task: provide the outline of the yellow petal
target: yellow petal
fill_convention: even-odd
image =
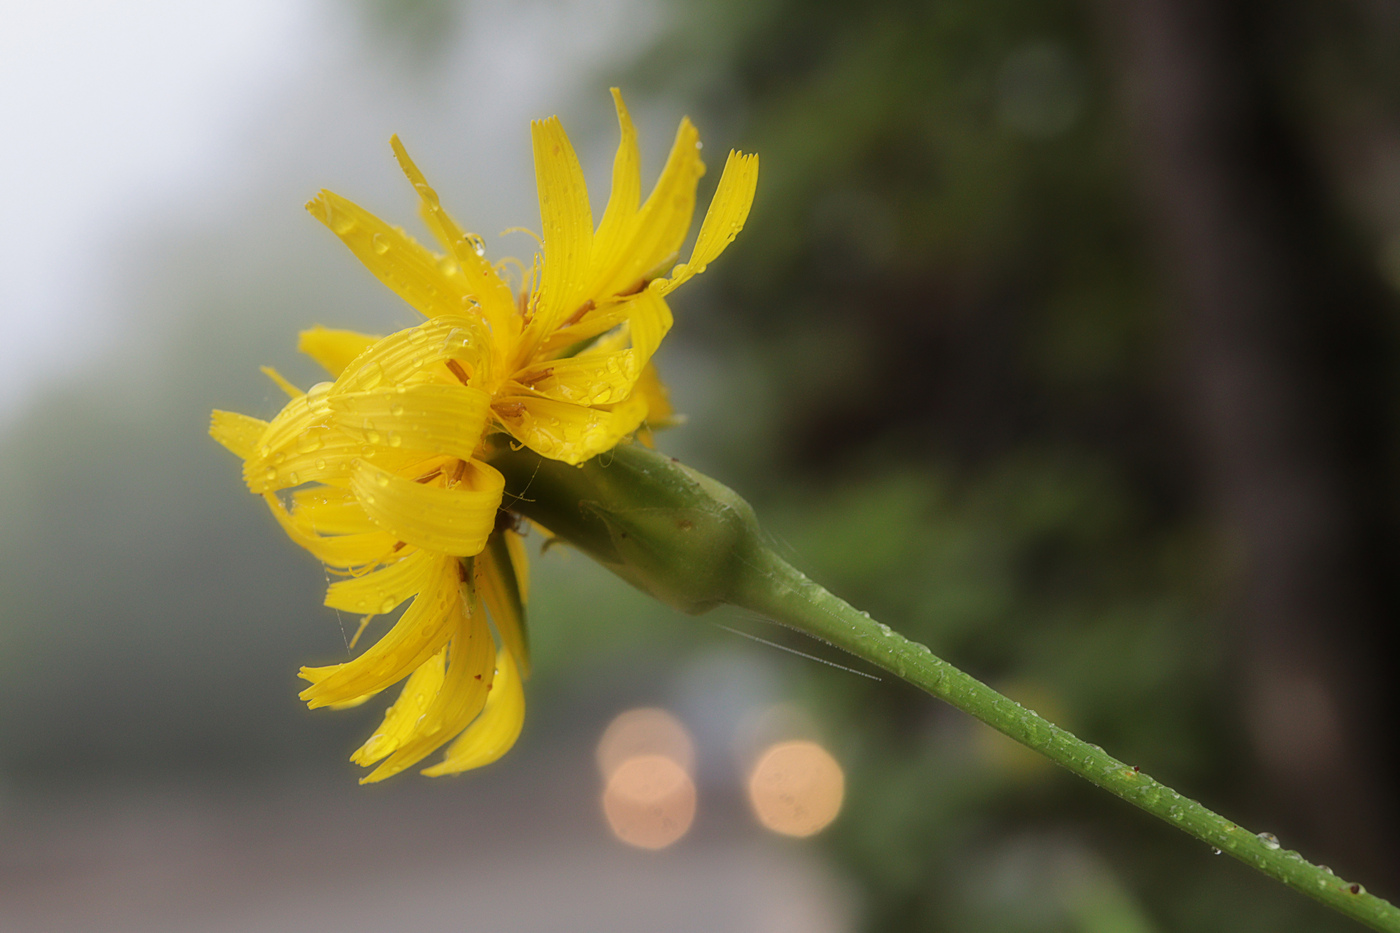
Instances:
[[[731,150],[722,176],[703,223],[689,262],[676,266],[668,280],[660,280],[657,286],[664,295],[690,278],[701,273],[734,239],[743,227],[751,207],[756,188],[758,169],[758,155],[746,155]]]
[[[521,387],[558,401],[587,406],[611,404],[626,400],[641,370],[634,350],[625,350],[543,361],[521,371],[514,376],[514,381]]]
[[[509,536],[519,537],[516,532],[504,529],[489,538],[485,549],[475,558],[475,581],[478,594],[484,603],[501,638],[503,648],[521,661],[526,677],[529,669],[525,597],[510,547],[507,540]]]
[[[319,325],[309,330],[301,331],[299,335],[298,350],[309,356],[323,367],[333,378],[339,376],[351,362],[382,337],[346,330],[333,330]]]
[[[614,404],[624,401],[632,392],[643,371],[673,323],[672,313],[657,289],[648,289],[626,300],[622,307],[628,317],[625,326],[599,340],[592,346],[573,356],[554,359],[543,359],[514,374],[514,381],[540,395],[560,401],[592,406]]]
[[[674,410],[670,402],[668,390],[660,378],[654,363],[649,363],[636,385],[635,392],[645,402],[647,409],[643,427],[637,431],[637,438],[648,447],[654,447],[652,431],[673,426],[683,420]]]
[[[524,543],[523,535],[512,531],[507,530],[505,537],[510,560],[519,588],[520,599],[523,607],[528,604],[529,592],[529,562]],[[528,661],[527,656],[522,656],[522,664]],[[524,665],[528,668],[528,662]]]
[[[292,513],[301,525],[320,535],[341,535],[377,532],[378,528],[372,523],[350,490],[321,485],[295,490],[292,494]]]
[[[337,378],[330,395],[377,389],[383,386],[430,381],[459,381],[459,372],[467,374],[474,385],[486,375],[479,371],[489,357],[487,351],[492,339],[479,318],[445,315],[411,328],[402,330],[381,339],[360,356]],[[450,370],[446,365],[449,361],[456,367]]]
[[[442,762],[421,771],[427,776],[438,776],[460,772],[484,766],[497,760],[515,744],[523,727],[525,708],[522,679],[508,650],[497,653],[497,670],[482,713],[448,749]]]
[[[441,206],[437,194],[410,157],[398,137],[394,135],[391,139],[391,145],[402,170],[420,196],[424,214],[430,228],[451,253],[464,280],[467,291],[478,303],[468,307],[477,309],[490,324],[493,332],[501,339],[513,338],[519,332],[519,317],[514,299],[509,287],[485,258],[481,239],[465,233]]]
[[[589,292],[594,296],[600,294],[597,290],[616,270],[623,260],[621,253],[628,245],[633,235],[640,197],[640,156],[635,129],[618,88],[611,88],[621,135],[614,163],[610,197],[595,237],[595,252],[592,259],[596,280]]]
[[[351,467],[362,451],[363,444],[358,439],[322,426],[306,427],[294,438],[284,443],[269,456],[260,454],[245,462],[244,479],[250,491],[256,494],[292,487],[308,482],[343,481],[348,478]]]
[[[209,432],[212,438],[240,458],[246,460],[253,456],[257,450],[259,441],[268,428],[268,423],[259,419],[238,413],[219,410],[213,410]]]
[[[317,533],[304,516],[290,515],[275,495],[268,493],[263,496],[273,514],[287,535],[297,544],[331,567],[350,568],[374,564],[391,556],[398,539],[384,531],[339,535],[322,535]]]
[[[448,650],[448,662],[442,685],[411,735],[374,771],[362,779],[360,783],[373,783],[391,776],[415,764],[456,736],[481,713],[490,691],[496,662],[495,644],[481,611],[475,610],[470,613],[459,612],[458,626]]]
[[[391,226],[361,207],[331,192],[324,190],[306,206],[309,212],[336,233],[370,272],[422,314],[429,317],[470,313],[473,297],[456,263],[445,263],[435,254],[418,243],[400,228]]]
[[[480,443],[489,411],[489,396],[482,390],[461,385],[426,383],[406,386],[387,387],[361,392],[337,394],[330,400],[335,426],[361,444],[427,451],[470,460]]]
[[[445,555],[431,555],[434,565],[427,576],[426,585],[387,633],[361,655],[345,663],[321,667],[303,667],[299,675],[312,683],[299,695],[312,709],[336,703],[381,690],[406,677],[445,645],[457,629],[463,603],[460,565],[456,559]]]
[[[625,299],[615,300],[580,318],[577,322],[558,328],[540,344],[536,358],[549,359],[570,354],[575,347],[625,324],[631,311]]]
[[[408,678],[397,700],[386,712],[382,724],[368,740],[351,755],[350,761],[363,766],[368,766],[386,757],[410,739],[443,684],[447,649],[443,649],[419,666]]]
[[[430,551],[461,556],[479,554],[494,526],[504,484],[503,476],[492,467],[479,461],[465,462],[459,482],[450,488],[416,482],[381,469],[363,461],[352,476],[351,487],[370,518],[398,539]]]
[[[593,239],[592,217],[584,177],[575,153],[557,117],[532,123],[532,137],[545,257],[531,328],[535,334],[547,334],[585,302]]]
[[[688,118],[682,120],[666,164],[652,192],[630,225],[605,242],[601,236],[595,247],[605,258],[595,263],[594,279],[589,297],[607,297],[635,288],[660,266],[672,260],[689,231],[695,207],[696,187],[706,168],[700,156],[698,132]]]
[[[645,403],[634,397],[607,409],[586,407],[549,399],[524,396],[510,396],[498,400],[492,405],[498,419],[516,439],[543,456],[573,464],[581,463],[602,452],[610,449],[639,426],[645,415]]]
[[[329,418],[329,410],[325,405],[326,383],[305,395],[290,400],[272,420],[256,443],[256,448],[246,460],[244,466],[244,478],[254,492],[267,488],[281,488],[288,484],[277,480],[279,469],[289,452],[305,449],[308,444],[324,443],[324,427]]]
[[[341,580],[329,585],[324,604],[328,607],[361,614],[386,614],[428,586],[431,574],[440,570],[435,555],[419,550],[414,550],[402,559],[361,576]]]
[[[627,301],[628,329],[636,355],[639,368],[648,363],[673,324],[673,316],[662,295],[656,290],[649,288]]]
[[[301,398],[305,393],[287,380],[275,369],[269,366],[263,366],[259,369],[267,376],[291,399]]]

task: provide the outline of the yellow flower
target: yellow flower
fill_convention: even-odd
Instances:
[[[741,229],[753,198],[758,160],[732,151],[689,260],[667,271],[690,227],[702,164],[696,130],[685,119],[653,193],[642,204],[636,135],[619,93],[613,90],[622,138],[615,161],[611,197],[596,231],[578,160],[556,117],[531,125],[543,231],[542,249],[516,292],[485,258],[481,239],[456,225],[395,137],[394,154],[419,195],[422,217],[446,253],[435,253],[351,202],[324,190],[307,208],[345,242],[370,271],[429,320],[384,338],[320,328],[302,333],[300,347],[334,377],[303,392],[267,370],[292,399],[271,422],[216,410],[210,433],[242,459],[248,489],[262,496],[287,534],[341,576],[327,591],[326,605],[374,617],[410,603],[385,635],[348,663],[301,669],[311,685],[300,695],[313,707],[355,705],[404,679],[401,695],[352,761],[379,766],[363,780],[377,781],[411,766],[450,741],[443,760],[423,773],[448,774],[490,763],[510,748],[524,723],[522,681],[528,674],[525,616],[527,570],[523,542],[501,505],[504,479],[485,460],[501,433],[549,458],[576,465],[669,418],[670,407],[650,359],[673,322],[664,297],[718,256]]]

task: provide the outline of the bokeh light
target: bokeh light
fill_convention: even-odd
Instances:
[[[695,785],[688,772],[672,758],[657,753],[628,758],[617,767],[607,782],[603,797],[603,806],[610,828],[619,840],[639,848],[662,849],[676,842],[687,833],[695,817],[697,798]]]
[[[811,836],[828,826],[838,815],[844,798],[844,772],[835,758],[820,745],[807,739],[775,743],[762,754],[750,773],[748,784],[749,800],[758,819],[766,828],[781,834],[798,837]]]
[[[600,739],[596,752],[597,763],[604,781],[608,781],[623,763],[639,755],[660,755],[671,759],[687,774],[693,774],[695,763],[695,746],[689,731],[674,714],[659,708],[637,708],[623,712],[613,719]]]
[[[661,850],[686,835],[695,818],[697,795],[693,774],[695,763],[695,743],[688,730],[675,715],[661,708],[639,708],[626,711],[615,717],[601,736],[596,751],[597,762],[604,781],[603,810],[612,832],[621,841],[640,848]]]

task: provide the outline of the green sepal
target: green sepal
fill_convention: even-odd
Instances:
[[[767,552],[752,507],[732,490],[666,456],[639,445],[626,444],[575,467],[542,457],[527,448],[516,450],[504,447],[489,456],[489,462],[505,475],[506,489],[502,507],[526,516],[648,594],[681,611],[697,614],[734,599],[737,582],[745,580]]]

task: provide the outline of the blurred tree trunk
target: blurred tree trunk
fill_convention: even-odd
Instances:
[[[1298,4],[1256,5],[1205,0],[1108,0],[1101,5],[1139,152],[1148,213],[1175,301],[1180,369],[1203,480],[1237,548],[1233,614],[1246,724],[1258,755],[1262,813],[1276,814],[1284,843],[1368,877],[1394,879],[1393,729],[1393,679],[1385,654],[1396,619],[1387,443],[1394,422],[1383,362],[1391,356],[1390,299],[1350,241],[1300,127],[1286,122],[1287,89],[1280,41]]]

